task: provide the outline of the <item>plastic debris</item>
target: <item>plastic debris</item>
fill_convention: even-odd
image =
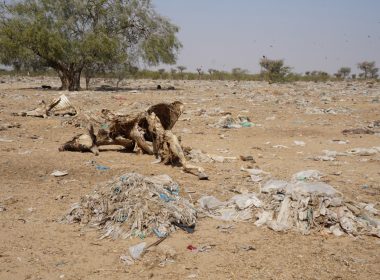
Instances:
[[[288,182],[281,180],[276,180],[270,179],[261,187],[260,191],[263,193],[268,193],[272,191],[278,191],[280,192],[281,190],[285,191],[288,185]]]
[[[263,175],[261,174],[265,175],[270,173],[264,171],[260,169],[252,168],[247,168],[247,169],[243,167],[242,166],[240,170],[243,171],[247,172],[251,175]]]
[[[190,244],[190,246],[189,244],[186,248],[191,251],[193,252],[197,252],[198,251],[197,247],[194,246]]]
[[[252,214],[249,210],[249,208],[255,205],[260,205],[259,199],[253,194],[246,194],[242,195],[237,195],[232,198],[228,201],[222,202],[212,196],[204,196],[199,199],[198,202],[201,208],[205,211],[208,216],[218,219],[226,221],[242,221],[247,220],[252,218]]]
[[[305,142],[301,141],[294,141],[294,144],[297,146],[299,146],[303,147],[307,144]]]
[[[188,233],[193,233],[195,230],[195,224],[189,225],[184,224],[179,222],[173,221],[172,224],[187,232]]]
[[[139,259],[143,252],[146,246],[146,242],[143,242],[136,245],[129,247],[129,251],[131,256],[134,260]]]
[[[231,129],[232,128],[240,128],[242,127],[236,119],[234,119],[230,114],[225,116],[224,116],[220,118],[218,122],[214,125],[214,127],[223,128]]]
[[[225,205],[225,203],[223,203],[219,200],[213,196],[203,196],[198,200],[198,204],[199,202],[201,208],[209,210],[213,210],[216,209],[221,206]]]
[[[197,212],[194,206],[185,199],[178,195],[179,186],[168,176],[158,176],[148,177],[135,173],[128,173],[114,179],[110,182],[102,185],[91,194],[82,197],[80,202],[73,205],[64,219],[69,223],[76,222],[95,227],[99,229],[103,232],[102,238],[108,237],[117,238],[125,238],[136,236],[143,238],[152,234],[160,235],[161,233],[167,235],[171,232],[175,231],[178,224],[194,228],[197,217]]]
[[[68,175],[68,172],[66,171],[62,171],[56,170],[50,174],[55,177],[60,177]]]
[[[111,168],[103,165],[96,165],[96,169],[101,171],[105,171],[110,169]]]
[[[253,245],[245,244],[238,246],[239,249],[245,251],[255,251],[256,249]]]
[[[243,121],[245,122],[241,122],[240,125],[243,127],[250,127],[254,126],[254,123],[247,121]]]
[[[322,173],[316,170],[304,170],[306,171],[301,171],[293,175],[292,178],[293,181],[307,181],[320,180],[322,176]]]
[[[230,129],[234,128],[251,127],[255,125],[255,124],[250,121],[249,117],[243,116],[238,116],[237,118],[233,118],[231,114],[227,114],[219,119],[217,123],[213,125],[214,127],[221,128],[225,128]]]
[[[354,155],[365,156],[371,156],[376,154],[380,152],[380,147],[374,147],[370,148],[355,148],[347,151],[347,153]]]
[[[238,194],[240,195],[236,195],[230,199],[233,201],[240,210],[242,210],[252,206],[252,205],[256,207],[261,207],[262,205],[261,201],[253,194]]]
[[[135,263],[132,257],[128,255],[123,255],[121,256],[120,257],[121,261],[125,264],[129,266],[134,264]]]

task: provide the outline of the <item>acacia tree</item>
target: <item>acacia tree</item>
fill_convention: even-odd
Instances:
[[[238,81],[242,80],[243,77],[248,74],[248,70],[237,67],[238,68],[233,68],[231,71],[233,77]]]
[[[370,62],[366,61],[359,63],[358,64],[358,68],[364,72],[359,75],[365,79],[369,78],[369,77],[373,78],[377,78],[379,69],[375,67],[375,61]]]
[[[118,64],[117,67],[113,67],[112,71],[114,72],[117,78],[117,81],[116,88],[119,89],[119,86],[120,82],[127,78],[127,77],[136,75],[139,69],[135,66],[129,63],[126,63],[122,64]]]
[[[290,67],[284,65],[284,61],[282,60],[273,60],[265,57],[261,59],[259,63],[262,69],[262,73],[261,73],[267,81],[272,82],[277,82],[284,81],[285,77],[290,73]]]
[[[159,74],[160,79],[163,79],[163,77],[165,73],[166,70],[163,68],[161,68],[157,70]]]
[[[178,71],[179,70],[181,78],[183,78],[183,71],[187,69],[185,66],[180,66],[182,65],[178,66],[177,67]]]
[[[188,69],[184,66],[177,66],[177,68],[180,72],[182,74],[184,70]]]
[[[67,0],[63,1],[49,0],[22,0],[9,3],[4,1],[0,6],[0,43],[1,49],[6,51],[8,58],[0,55],[1,62],[9,65],[9,59],[17,59],[26,60],[25,55],[29,58],[37,57],[56,71],[62,82],[62,89],[75,90],[80,90],[80,77],[84,69],[90,70],[101,65],[108,66],[117,64],[122,65],[131,60],[130,56],[137,56],[139,60],[155,66],[160,63],[174,64],[181,45],[176,36],[179,29],[168,20],[155,12],[150,0]],[[132,60],[137,61],[136,57]]]
[[[342,77],[340,78],[346,79],[349,75],[351,71],[351,68],[349,67],[342,67],[337,71],[336,75],[338,78]]]

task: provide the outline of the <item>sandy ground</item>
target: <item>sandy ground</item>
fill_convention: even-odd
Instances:
[[[184,173],[178,168],[152,163],[154,157],[120,152],[117,148],[104,151],[97,157],[90,153],[58,152],[59,145],[71,139],[81,129],[61,126],[63,118],[53,117],[44,119],[29,117],[12,116],[11,113],[35,108],[42,99],[49,100],[61,93],[57,90],[40,90],[39,86],[46,84],[59,87],[59,80],[52,78],[18,78],[0,77],[0,123],[18,123],[22,126],[0,131],[0,207],[0,279],[230,279],[380,279],[380,239],[373,237],[336,236],[317,233],[305,236],[295,232],[277,233],[265,228],[258,228],[252,222],[228,223],[201,217],[193,234],[178,231],[170,236],[153,251],[146,254],[143,260],[132,266],[127,266],[120,261],[120,256],[126,254],[130,246],[142,242],[138,238],[127,240],[99,240],[100,232],[76,224],[70,225],[59,222],[73,203],[78,202],[81,196],[91,193],[97,184],[127,172],[136,172],[146,175],[168,174],[180,184],[181,194],[195,202],[203,195],[213,195],[220,199],[227,199],[236,194],[232,191],[243,187],[251,191],[259,191],[259,184],[253,182],[240,168],[249,164],[240,160],[223,163],[200,163],[210,177],[210,181],[200,181],[195,176]],[[257,162],[253,165],[270,173],[273,178],[289,180],[295,172],[315,168],[325,174],[324,180],[343,193],[345,198],[368,203],[378,203],[380,198],[380,155],[340,157],[333,161],[314,161],[311,157],[321,155],[325,149],[343,152],[350,148],[380,146],[380,135],[342,135],[342,129],[363,127],[380,118],[380,85],[361,82],[317,83],[302,83],[275,85],[259,82],[187,81],[140,81],[127,82],[128,89],[117,91],[86,91],[66,93],[71,102],[83,110],[99,110],[103,108],[128,112],[129,108],[142,109],[157,102],[180,100],[185,104],[185,112],[174,128],[174,132],[182,137],[183,144],[213,154],[228,156],[252,155]],[[221,116],[220,111],[249,116],[255,126],[250,128],[224,129],[211,127]],[[197,247],[211,244],[211,249],[205,252],[191,252],[186,247],[190,244]],[[173,251],[173,261],[162,262],[158,259],[165,250]],[[333,109],[333,113],[308,114],[308,108]],[[50,175],[54,170],[67,170],[69,175],[57,178]],[[163,86],[174,85],[177,90],[153,90],[159,82]],[[110,167],[107,171],[97,171],[91,161]],[[217,226],[227,224],[233,225],[227,232],[220,231]],[[305,147],[295,145],[293,141],[305,141]],[[256,250],[244,251],[242,247],[252,245]],[[112,82],[97,80],[95,86]],[[157,238],[149,237],[146,242],[153,242]]]

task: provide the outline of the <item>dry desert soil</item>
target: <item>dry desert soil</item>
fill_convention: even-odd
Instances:
[[[66,224],[60,222],[73,203],[80,201],[81,197],[92,192],[97,185],[127,172],[137,172],[146,175],[167,174],[180,184],[182,194],[196,205],[202,195],[212,195],[222,200],[228,199],[241,189],[257,192],[261,186],[239,169],[249,165],[266,171],[274,178],[288,180],[295,172],[314,168],[324,174],[323,180],[341,192],[346,199],[375,204],[379,209],[380,193],[380,155],[339,157],[332,161],[316,161],[312,158],[321,155],[323,150],[343,152],[353,148],[380,146],[380,134],[365,134],[343,135],[341,130],[367,127],[380,119],[380,84],[356,81],[319,83],[303,82],[270,85],[264,82],[203,81],[171,81],[127,80],[118,91],[94,90],[102,85],[116,82],[99,78],[92,84],[93,90],[76,92],[64,92],[70,101],[82,110],[100,111],[103,107],[115,111],[142,110],[155,103],[179,100],[185,104],[185,110],[173,130],[182,140],[183,144],[212,154],[238,158],[229,162],[199,163],[209,176],[209,181],[202,181],[176,167],[153,163],[153,156],[122,152],[116,147],[101,151],[99,157],[89,153],[59,152],[58,147],[83,130],[62,124],[66,117],[41,118],[13,116],[12,113],[36,108],[41,100],[50,100],[60,95],[58,79],[49,77],[0,77],[0,124],[19,124],[19,127],[6,127],[0,133],[0,279],[251,279],[380,279],[380,241],[377,237],[344,235],[340,237],[319,232],[305,235],[295,232],[278,233],[264,227],[257,227],[251,222],[224,222],[206,217],[199,217],[194,234],[178,230],[132,266],[128,266],[119,259],[132,246],[142,241],[138,238],[123,240],[99,239],[100,232],[77,224]],[[227,112],[249,117],[255,126],[236,129],[225,129],[212,126]],[[203,252],[193,252],[187,249],[189,244],[199,248],[206,245],[210,249]],[[252,155],[257,163],[244,162],[239,159],[240,155]],[[69,175],[62,177],[50,176],[54,170],[66,170]],[[109,167],[109,170],[96,170],[94,162]],[[145,239],[149,244],[157,239],[153,236]],[[43,84],[54,87],[47,90],[40,89]],[[294,141],[304,141],[304,146],[296,145]],[[227,230],[220,230],[220,225],[229,225]],[[162,85],[163,90],[156,90],[157,83]],[[176,90],[164,90],[168,86],[174,86]],[[167,253],[171,257],[165,261]]]

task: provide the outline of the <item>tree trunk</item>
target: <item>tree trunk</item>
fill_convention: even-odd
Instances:
[[[67,90],[69,86],[68,78],[64,75],[60,76],[61,81],[61,85],[60,89],[63,90]]]
[[[67,74],[66,76],[63,71],[59,70],[56,69],[56,71],[61,81],[61,85],[60,90],[67,90],[69,85],[68,80]]]
[[[77,70],[63,69],[55,69],[61,81],[61,85],[60,90],[79,91],[80,89],[80,80],[82,69]]]
[[[119,78],[117,81],[116,86],[117,91],[119,89],[119,85],[122,80],[122,79]]]
[[[69,73],[68,78],[69,85],[68,86],[68,90],[71,91],[79,91],[80,89],[80,83],[81,71],[77,71]]]
[[[89,90],[89,88],[91,77],[90,76],[86,76],[85,78],[86,86],[86,90]]]

